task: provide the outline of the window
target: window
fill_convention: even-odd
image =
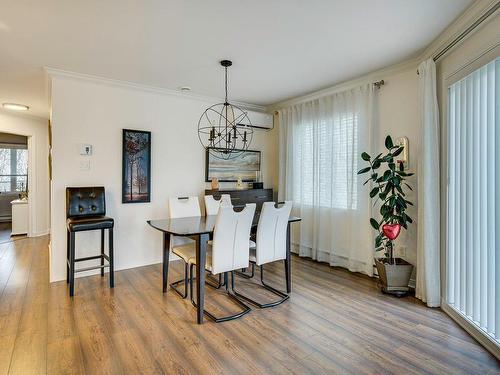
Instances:
[[[499,121],[500,95],[500,57],[448,87],[448,141],[447,232],[447,282],[446,303],[481,330],[491,339],[500,344],[500,270],[498,269],[500,253],[500,165],[500,125]]]
[[[0,192],[3,193],[27,191],[27,175],[28,151],[25,145],[16,145],[0,144]]]
[[[323,207],[343,209],[357,209],[357,195],[358,145],[358,116],[352,113],[336,115],[335,118],[326,118],[316,123],[309,122],[301,124],[298,129],[300,135],[295,138],[297,142],[293,163],[295,168],[300,168],[301,173],[296,173],[294,181],[294,201],[307,205],[318,205]]]

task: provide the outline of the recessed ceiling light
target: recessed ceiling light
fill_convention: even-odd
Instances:
[[[3,103],[2,106],[6,109],[18,111],[25,111],[29,110],[29,107],[25,105],[14,103]]]
[[[180,89],[178,90],[185,92],[191,91],[191,87],[187,86],[182,86],[178,88]]]

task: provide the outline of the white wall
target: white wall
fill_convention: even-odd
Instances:
[[[197,124],[200,116],[206,107],[216,102],[157,92],[54,75],[52,84],[53,171],[51,217],[52,228],[50,280],[57,281],[65,278],[66,237],[65,222],[65,187],[70,186],[83,186],[102,185],[106,187],[107,214],[115,219],[115,264],[117,270],[161,262],[161,234],[147,225],[146,220],[167,217],[167,200],[169,196],[184,195],[203,196],[203,190],[210,185],[205,183],[205,154],[197,135]],[[122,134],[123,127],[152,131],[152,203],[121,204]],[[276,183],[276,132],[257,131],[250,148],[262,151],[262,174],[266,187],[274,187]],[[77,256],[96,252],[99,242],[97,233],[82,233],[77,235]],[[78,151],[79,143],[88,143],[94,145],[93,156],[80,158]],[[91,171],[80,171],[79,162],[87,158],[91,159]]]
[[[29,169],[30,211],[31,236],[43,235],[49,233],[49,184],[48,161],[48,121],[43,119],[38,118],[25,115],[18,115],[5,111],[0,111],[0,132],[12,133],[26,136],[28,137],[29,157]]]
[[[383,152],[385,148],[384,143],[385,137],[390,134],[394,140],[405,135],[409,140],[410,151],[409,156],[410,161],[409,172],[417,173],[418,155],[417,151],[420,128],[418,106],[418,77],[416,73],[416,66],[411,66],[403,71],[388,74],[383,77],[385,84],[377,93],[379,110],[377,122],[378,126],[378,152]],[[407,199],[414,203],[414,206],[409,208],[408,213],[415,222],[409,226],[408,231],[403,230],[396,241],[396,250],[399,251],[401,247],[405,247],[405,254],[401,256],[416,267],[417,235],[417,183],[418,174],[409,178],[408,182],[412,187],[414,191],[408,191]]]

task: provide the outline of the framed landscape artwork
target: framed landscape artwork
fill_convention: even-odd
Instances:
[[[151,132],[135,130],[123,129],[123,145],[122,153],[123,157],[122,172],[122,203],[133,203],[150,202],[151,196]]]
[[[243,182],[253,182],[259,180],[261,160],[261,152],[248,150],[244,152],[236,158],[227,160],[218,158],[210,153],[210,147],[206,152],[206,182],[210,182],[213,178],[217,178],[221,182],[233,182],[238,180],[240,176]]]

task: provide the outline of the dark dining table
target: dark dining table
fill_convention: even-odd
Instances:
[[[205,265],[206,259],[207,242],[214,230],[217,215],[206,216],[153,220],[148,220],[147,223],[155,229],[163,233],[162,254],[163,252],[163,274],[162,283],[163,293],[167,292],[168,280],[169,254],[171,235],[189,237],[195,240],[196,248],[196,265]],[[204,316],[205,274],[205,268],[202,266],[196,268],[196,288],[197,310],[197,323],[202,325]],[[290,216],[288,222],[287,233],[285,268],[286,288],[287,293],[291,293],[291,251],[290,224],[302,220],[298,217]],[[254,227],[258,224],[259,215],[257,212],[251,225]]]

